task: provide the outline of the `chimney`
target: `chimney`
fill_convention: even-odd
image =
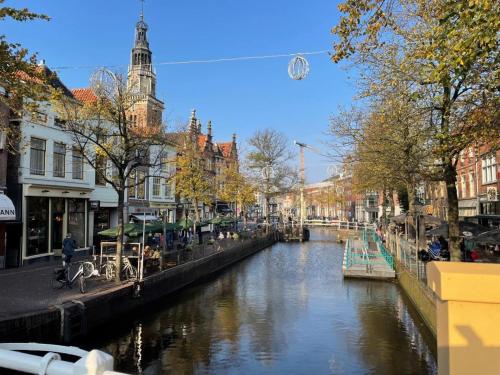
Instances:
[[[197,123],[197,128],[198,134],[201,134],[202,126],[201,122],[199,119]]]

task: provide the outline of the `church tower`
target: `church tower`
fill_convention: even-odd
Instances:
[[[156,97],[156,76],[152,64],[152,55],[147,37],[148,26],[144,21],[143,11],[141,11],[140,19],[136,24],[134,45],[131,52],[131,58],[128,71],[127,82],[128,89],[134,93],[135,101],[133,108],[128,112],[129,120],[138,124],[146,125],[157,124],[161,122],[162,114],[164,107],[164,103]]]

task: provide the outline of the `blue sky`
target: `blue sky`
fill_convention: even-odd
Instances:
[[[310,73],[306,80],[298,81],[291,80],[286,72],[289,58],[190,65],[157,66],[157,94],[165,103],[165,119],[171,123],[186,121],[192,108],[196,108],[204,127],[211,119],[216,140],[230,140],[232,132],[236,132],[240,143],[249,138],[256,129],[275,128],[285,133],[289,137],[292,150],[294,139],[320,147],[327,138],[328,118],[342,105],[349,105],[355,92],[354,82],[348,71],[329,61],[327,54],[307,57],[310,64]],[[145,20],[149,27],[148,35],[154,63],[176,61],[288,53],[331,49],[333,38],[329,30],[338,20],[337,2],[325,0],[298,1],[272,0],[214,0],[210,1],[192,0],[174,1],[146,0],[144,6]],[[5,6],[27,7],[34,11],[45,13],[52,18],[50,22],[39,21],[26,23],[3,22],[2,31],[10,41],[19,42],[31,51],[37,51],[49,67],[121,65],[125,73],[134,39],[134,28],[140,13],[140,2],[136,0],[50,0],[42,1],[6,0]],[[58,69],[62,81],[70,88],[87,87],[92,69]],[[327,177],[328,162],[310,153],[306,155],[307,182],[317,182]]]

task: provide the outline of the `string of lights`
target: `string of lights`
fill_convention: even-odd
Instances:
[[[190,60],[168,61],[150,64],[154,67],[172,65],[207,64],[225,62],[247,61],[252,60],[274,59],[278,58],[293,57],[299,55],[303,56],[308,55],[315,55],[328,54],[330,50],[318,50],[320,51],[298,52],[294,53],[278,54],[266,55],[244,56],[236,57],[218,58],[208,59]],[[78,66],[60,66],[52,67],[53,70],[92,69],[102,68],[104,66],[88,65],[82,65]],[[126,64],[120,64],[116,65],[105,65],[104,68],[123,68],[129,66]]]

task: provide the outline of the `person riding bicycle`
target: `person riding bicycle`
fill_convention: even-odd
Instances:
[[[63,245],[62,253],[64,256],[63,261],[67,264],[69,265],[77,247],[76,241],[73,239],[71,233],[67,233],[66,237],[63,242],[62,247]]]

